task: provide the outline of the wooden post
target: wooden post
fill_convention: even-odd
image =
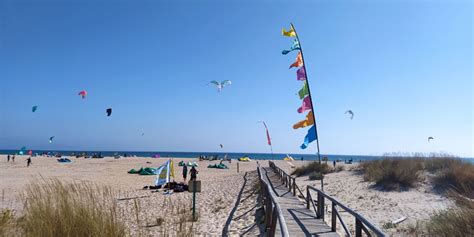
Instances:
[[[293,196],[296,196],[296,181],[294,177],[293,180]]]
[[[266,196],[265,194],[266,203],[266,207],[265,214],[266,218],[265,223],[267,228],[270,227],[272,219],[272,202],[269,195],[269,190],[266,190]]]
[[[274,208],[273,211],[272,219],[270,229],[269,236],[273,237],[275,236],[276,228],[277,218],[278,214],[277,212],[277,208]]]
[[[195,210],[196,194],[196,179],[194,179],[193,182],[193,200],[192,213],[193,221],[196,221],[195,214]]]
[[[362,223],[361,221],[357,219],[357,218],[356,216],[355,225],[356,223],[355,228],[355,236],[358,237],[362,237]]]
[[[292,186],[292,181],[291,177],[288,176],[288,182],[289,180],[288,185],[289,190],[287,191],[291,192]]]
[[[308,187],[307,188],[307,194],[306,199],[307,205],[307,209],[310,209],[310,201],[313,201],[311,200],[310,191]]]
[[[332,211],[331,215],[332,213],[331,228],[332,232],[336,232],[336,205],[333,201],[332,204]]]
[[[239,163],[237,161],[237,171],[239,174]]]

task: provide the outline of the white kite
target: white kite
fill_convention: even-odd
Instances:
[[[225,86],[230,85],[233,83],[229,80],[225,80],[221,82],[219,82],[214,80],[208,83],[211,84],[212,84],[216,86],[218,90],[219,93]]]

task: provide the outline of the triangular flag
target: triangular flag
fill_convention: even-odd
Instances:
[[[307,87],[307,82],[305,81],[302,89],[299,90],[298,94],[300,99],[302,99],[306,97],[306,95],[310,94],[309,93],[308,86]]]
[[[311,110],[312,109],[311,104],[311,100],[309,96],[308,96],[303,99],[302,106],[298,108],[297,112],[300,113],[302,113],[307,110]]]
[[[306,119],[299,122],[293,125],[293,129],[296,129],[306,127],[314,124],[314,120],[313,111],[311,111],[306,115]]]
[[[307,135],[305,136],[303,144],[299,147],[302,149],[306,149],[310,143],[316,140],[317,139],[317,135],[315,126],[313,125],[308,131]]]
[[[296,35],[296,33],[293,27],[294,26],[290,26],[290,28],[287,32],[285,28],[284,29],[283,27],[281,32],[283,36],[291,37],[295,37]]]
[[[303,65],[303,61],[302,56],[300,51],[297,56],[296,60],[292,65],[291,63],[290,68],[295,67],[302,67]]]
[[[298,69],[297,72],[297,80],[303,81],[306,80],[306,76],[305,67],[302,67]]]

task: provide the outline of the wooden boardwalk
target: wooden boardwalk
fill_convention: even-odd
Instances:
[[[335,237],[340,235],[335,232],[331,232],[331,227],[326,224],[322,219],[316,219],[316,214],[311,210],[306,208],[305,204],[301,202],[298,198],[288,191],[288,189],[280,180],[277,174],[273,172],[271,168],[265,167],[263,176],[272,186],[277,197],[277,201],[281,208],[284,216],[290,236],[314,236]],[[277,228],[276,236],[280,236],[280,230]]]

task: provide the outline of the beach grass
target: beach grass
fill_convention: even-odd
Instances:
[[[440,211],[435,213],[430,219],[426,226],[429,233],[446,236],[474,236],[474,199],[467,197],[466,194],[472,194],[474,190],[469,186],[464,186],[463,193],[456,191],[456,188],[449,191],[447,195],[453,200],[454,200],[456,205],[446,210]]]
[[[322,163],[320,164],[317,162],[311,162],[302,166],[296,167],[291,173],[292,175],[296,175],[298,177],[306,175],[310,175],[311,177],[310,178],[316,179],[320,179],[322,174],[320,173],[325,174],[329,173],[333,171],[326,163]]]
[[[5,208],[5,209],[0,210],[0,236],[9,236],[10,233],[14,227],[15,219],[13,210]]]
[[[24,215],[17,220],[19,226],[23,236],[122,236],[127,236],[127,231],[125,225],[119,221],[119,211],[116,204],[117,196],[110,188],[97,186],[87,182],[64,183],[56,179],[27,185],[24,193],[21,197],[24,203]]]
[[[359,165],[364,175],[364,180],[374,182],[377,187],[387,190],[399,190],[412,187],[421,180],[424,173],[429,173],[432,178],[433,185],[443,191],[449,191],[453,189],[460,194],[473,198],[474,182],[474,165],[469,163],[464,162],[460,159],[453,156],[442,154],[430,154],[428,157],[421,154],[408,155],[404,154],[390,154],[381,159],[377,160],[365,161]]]

